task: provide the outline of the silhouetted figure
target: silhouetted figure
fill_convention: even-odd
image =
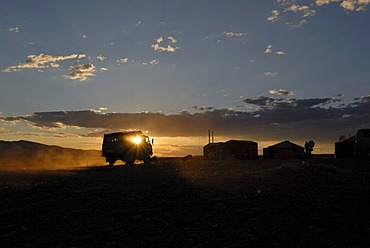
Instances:
[[[313,141],[308,141],[308,142],[306,141],[304,146],[305,148],[305,154],[306,158],[310,158],[314,157],[312,155],[313,148],[315,144]]]

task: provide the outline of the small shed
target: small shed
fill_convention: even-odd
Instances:
[[[304,158],[305,156],[304,147],[300,146],[289,141],[284,141],[277,144],[270,146],[266,148],[263,148],[263,158],[271,159],[278,158]]]
[[[258,159],[258,143],[252,141],[242,140],[230,140],[226,142],[210,143],[203,147],[204,159],[212,159],[216,160],[227,159],[237,159],[241,160],[248,159]]]

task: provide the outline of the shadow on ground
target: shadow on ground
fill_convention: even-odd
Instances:
[[[256,169],[256,165],[252,164],[218,162],[214,163],[196,162],[160,161],[152,165],[116,166],[112,167],[98,166],[79,170],[24,173],[7,172],[0,175],[1,224],[0,235],[0,247],[203,247],[369,247],[370,219],[366,215],[369,204],[369,169],[364,174],[344,167],[325,165],[280,164],[276,166],[266,166],[266,169]]]

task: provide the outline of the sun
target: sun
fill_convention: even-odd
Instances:
[[[132,138],[133,143],[138,144],[140,144],[142,140],[140,136],[135,136],[137,137]]]

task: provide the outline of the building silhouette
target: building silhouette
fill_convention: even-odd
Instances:
[[[210,143],[203,147],[203,151],[204,159],[212,160],[233,159],[241,160],[248,159],[258,159],[258,143],[252,141],[244,140],[230,140],[225,142]]]
[[[304,158],[305,154],[304,147],[300,146],[289,141],[283,141],[281,142],[263,149],[263,158],[269,159],[282,158]]]

